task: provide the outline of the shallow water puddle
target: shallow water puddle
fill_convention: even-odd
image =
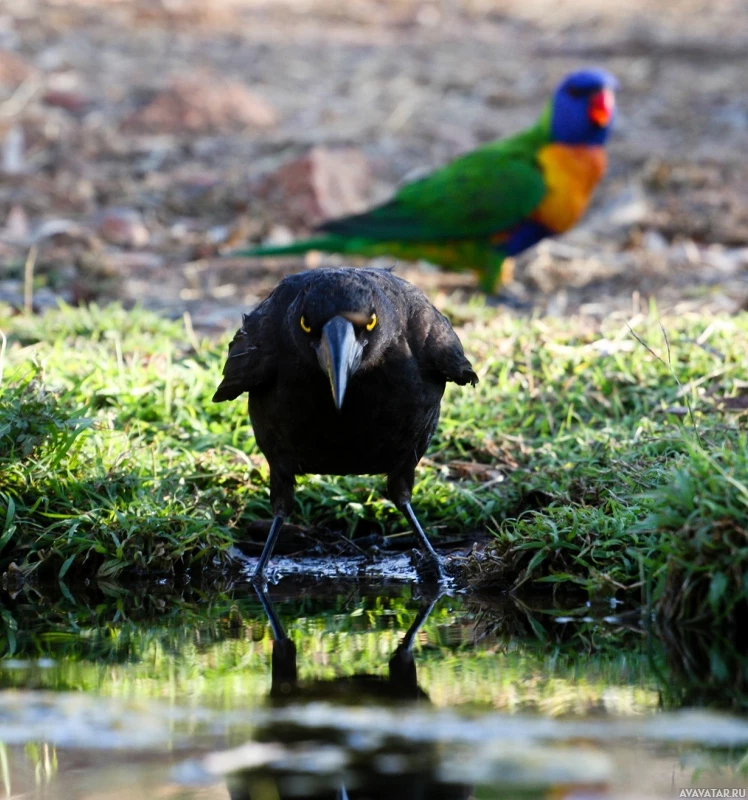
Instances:
[[[458,597],[413,597],[409,587],[303,584],[286,579],[262,596],[244,585],[222,593],[123,592],[113,586],[82,596],[18,595],[4,612],[6,646],[14,652],[0,664],[0,785],[8,798],[82,799],[179,798],[186,800],[313,798],[614,798],[677,797],[681,786],[747,787],[748,721],[720,710],[741,705],[734,652],[713,653],[703,640],[643,632],[623,609],[551,606],[547,598],[527,604],[482,603]],[[680,708],[710,703],[715,710]]]
[[[268,566],[267,573],[268,582],[272,584],[284,579],[295,577],[310,580],[346,581],[357,580],[412,583],[418,580],[418,575],[410,555],[406,553],[378,553],[371,557],[363,554],[352,556],[339,555],[331,559],[329,555],[313,556],[291,556],[275,555]],[[245,572],[248,579],[252,576],[257,564],[257,559],[245,556],[239,549],[233,548],[232,554],[236,560],[246,564]]]

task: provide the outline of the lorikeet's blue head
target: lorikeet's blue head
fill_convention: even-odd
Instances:
[[[584,69],[569,74],[558,87],[553,97],[551,109],[551,141],[571,145],[604,145],[615,115],[615,97],[614,92],[618,87],[618,81],[609,73],[600,69]]]

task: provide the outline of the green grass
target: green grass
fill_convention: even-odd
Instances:
[[[461,336],[482,380],[476,389],[448,387],[440,427],[416,481],[415,503],[431,534],[491,530],[496,537],[485,553],[460,563],[462,578],[482,588],[574,587],[595,595],[615,595],[657,602],[663,615],[683,619],[724,617],[745,612],[748,515],[748,458],[745,433],[748,317],[685,317],[658,323],[655,317],[634,320],[635,336],[624,322],[609,322],[602,332],[580,321],[518,320],[476,306],[453,308],[453,319],[465,324]],[[139,573],[150,577],[225,570],[227,549],[249,522],[270,517],[266,465],[255,444],[243,402],[212,404],[226,343],[197,339],[191,327],[143,312],[92,308],[63,308],[40,317],[0,315],[7,342],[0,361],[0,571],[14,564],[24,575],[113,578]],[[332,527],[353,536],[362,521],[391,535],[404,530],[402,519],[381,496],[382,480],[376,477],[312,477],[300,481],[294,523]]]
[[[507,454],[506,482],[499,489],[503,499],[495,540],[483,557],[468,560],[464,570],[476,585],[519,587],[530,583],[564,587],[575,584],[594,594],[639,595],[642,602],[657,601],[661,612],[670,617],[692,620],[744,613],[747,583],[742,579],[748,559],[748,456],[743,407],[748,347],[748,320],[744,315],[736,318],[688,318],[659,322],[654,318],[638,321],[635,333],[626,324],[608,325],[604,337],[567,321],[523,326],[502,321],[477,329],[470,343],[482,366],[482,383],[475,399],[457,399],[456,414],[468,402],[485,440],[475,442],[488,460]]]

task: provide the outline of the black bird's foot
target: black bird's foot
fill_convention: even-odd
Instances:
[[[414,549],[411,554],[413,563],[417,573],[420,582],[425,585],[436,586],[444,584],[446,580],[446,577],[439,557],[435,554],[425,553],[419,550]]]
[[[413,532],[419,541],[422,550],[414,559],[416,570],[422,582],[441,584],[445,582],[445,577],[439,557],[422,528],[408,500],[399,506]]]
[[[502,306],[511,309],[521,311],[526,311],[532,308],[532,303],[528,301],[522,300],[509,292],[502,289],[499,293],[486,296],[486,305],[493,307],[497,307]]]

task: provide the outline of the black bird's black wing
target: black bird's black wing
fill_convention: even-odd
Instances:
[[[478,383],[478,377],[473,368],[471,363],[465,355],[461,342],[452,327],[448,319],[429,303],[429,309],[431,313],[424,314],[425,330],[421,353],[421,362],[424,367],[435,371],[446,380],[462,385],[469,383],[474,386]]]
[[[229,346],[229,353],[223,371],[223,378],[212,399],[214,403],[234,399],[243,393],[251,391],[269,382],[275,376],[274,336],[264,335],[266,318],[268,314],[268,299],[249,315],[243,315],[242,327],[238,330]]]
[[[411,350],[418,360],[422,374],[436,374],[440,379],[462,385],[469,383],[475,386],[478,382],[478,378],[464,352],[462,345],[449,320],[435,308],[419,289],[400,278],[382,270],[368,269],[362,270],[375,279],[386,292],[395,305],[399,305],[407,320],[407,335]]]

